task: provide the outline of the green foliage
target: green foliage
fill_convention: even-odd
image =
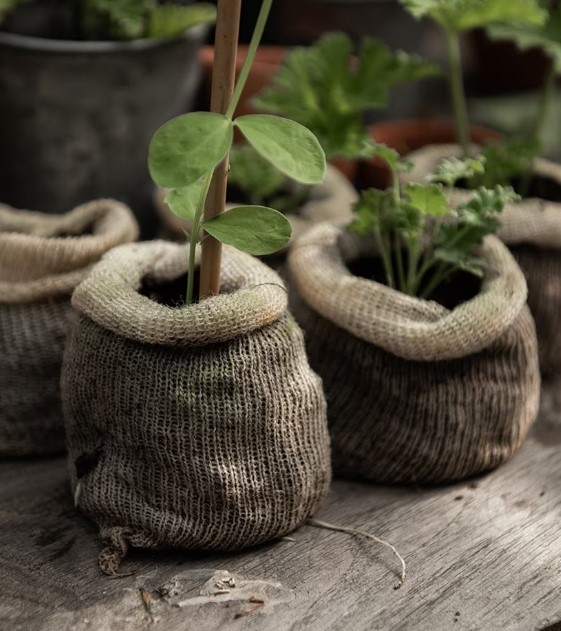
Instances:
[[[265,255],[273,253],[282,248],[289,241],[291,234],[291,224],[285,216],[276,210],[260,206],[240,206],[227,211],[202,223],[204,230],[223,243],[230,245],[254,255]]]
[[[174,214],[180,218],[191,222],[195,216],[197,206],[204,189],[204,178],[200,178],[189,185],[184,187],[171,189],[166,196],[165,201]]]
[[[515,24],[540,26],[545,22],[547,13],[540,5],[540,0],[399,0],[416,19],[429,17],[442,26],[447,33],[449,64],[449,79],[458,139],[464,159],[468,157],[470,140],[468,115],[462,74],[461,53],[459,35],[463,31],[495,25]]]
[[[373,189],[364,191],[354,208],[355,218],[350,225],[351,230],[362,235],[373,235],[383,262],[387,285],[405,293],[428,299],[441,283],[455,272],[462,270],[478,276],[483,274],[483,262],[473,253],[476,246],[482,243],[485,236],[496,232],[499,226],[499,215],[505,204],[518,198],[510,187],[478,188],[468,201],[454,208],[450,205],[442,185],[434,181],[426,184],[408,184],[402,192],[397,188],[381,191]],[[483,172],[485,161],[478,159],[459,160],[452,158],[441,165],[431,179],[444,181],[452,187],[458,179],[470,177]],[[387,162],[395,177],[399,166]]]
[[[196,112],[179,116],[167,122],[155,133],[149,148],[149,167],[152,178],[159,186],[172,188],[188,186],[217,166],[227,155],[233,139],[233,128],[232,121],[224,115],[206,112]]]
[[[201,242],[204,230],[218,240],[252,254],[269,254],[283,247],[289,240],[291,231],[290,224],[284,216],[275,210],[258,205],[238,207],[203,221],[204,210],[216,166],[226,158],[232,146],[234,124],[238,127],[257,153],[285,175],[305,184],[320,182],[324,178],[326,166],[325,155],[318,141],[311,132],[301,125],[290,120],[269,115],[246,116],[233,120],[229,112],[234,112],[243,87],[243,80],[235,88],[226,115],[202,112],[187,114],[176,118],[163,125],[155,134],[150,145],[148,160],[151,176],[158,185],[174,189],[167,196],[169,207],[181,218],[191,220],[188,284],[186,298],[187,305],[192,302],[197,244]],[[273,0],[264,0],[240,78],[247,77]]]
[[[214,22],[216,18],[216,8],[210,3],[200,3],[187,6],[170,4],[161,6],[157,0],[75,0],[77,19],[81,36],[86,39],[94,39],[129,40],[143,38],[172,38],[197,25]],[[0,0],[0,22],[16,7],[31,0]]]
[[[267,198],[281,193],[287,182],[287,177],[275,168],[250,145],[234,145],[230,152],[230,162],[229,183],[238,187],[252,204],[260,205]]]
[[[310,187],[298,183],[284,175],[250,145],[233,145],[230,152],[229,184],[234,185],[252,205],[269,206],[282,213],[297,212],[308,200],[310,196]]]
[[[535,139],[524,139],[515,138],[488,144],[482,150],[482,154],[485,160],[485,170],[472,179],[472,184],[489,188],[500,185],[506,185],[520,178],[526,178],[527,174],[531,174],[532,167],[534,159],[539,155],[541,148],[539,141]]]
[[[513,40],[521,50],[539,48],[550,58],[557,74],[561,74],[561,3],[556,6],[552,5],[548,13],[546,21],[542,24],[504,24],[493,26],[487,30],[491,38],[499,40]]]
[[[262,110],[283,115],[304,125],[316,135],[329,159],[338,156],[353,158],[367,155],[372,142],[361,118],[366,109],[382,107],[387,103],[390,91],[397,84],[438,74],[439,70],[432,64],[417,57],[400,52],[394,54],[382,43],[372,38],[364,38],[356,61],[352,55],[352,42],[345,34],[327,34],[311,47],[294,49],[285,59],[271,85],[256,98],[255,103]]]
[[[456,33],[490,25],[514,23],[539,25],[545,21],[546,17],[545,11],[541,8],[537,0],[400,0],[412,15],[417,18],[429,17],[439,23],[445,30]]]
[[[485,173],[486,167],[486,161],[485,157],[481,156],[476,159],[461,159],[453,157],[443,160],[431,176],[430,180],[434,182],[440,182],[449,187],[451,187],[460,180],[470,181],[474,176]]]
[[[440,217],[453,214],[449,207],[448,201],[442,187],[437,184],[420,184],[412,183],[405,186],[405,194],[408,199],[409,204],[415,208],[423,215],[435,217]]]
[[[323,150],[317,138],[304,126],[294,121],[276,116],[255,114],[238,117],[234,122],[255,150],[266,159],[283,174],[304,184],[313,184],[321,182],[325,176],[326,160]]]
[[[161,5],[157,6],[150,16],[148,31],[150,37],[161,38],[172,38],[195,26],[214,22],[216,18],[216,10],[215,5],[204,3],[187,6],[177,5]]]

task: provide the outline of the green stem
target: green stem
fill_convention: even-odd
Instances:
[[[455,268],[452,266],[447,265],[443,265],[439,268],[438,268],[433,277],[425,289],[422,293],[420,297],[423,299],[428,299],[431,295],[445,279]]]
[[[544,131],[544,127],[550,110],[554,91],[556,75],[556,66],[552,61],[542,89],[538,107],[532,128],[531,138],[541,144]],[[533,175],[531,166],[524,174],[520,186],[519,194],[523,197],[527,197]]]
[[[457,138],[464,158],[468,157],[469,149],[469,126],[465,93],[462,77],[462,71],[460,42],[459,33],[452,31],[447,31],[450,72],[450,85],[455,117]]]
[[[533,127],[532,136],[536,141],[540,142],[543,135],[544,128],[550,109],[554,90],[556,74],[556,66],[552,61],[545,81],[542,90],[539,105]]]
[[[421,242],[422,236],[417,239],[417,240],[410,244],[409,251],[409,260],[406,291],[409,295],[414,295],[415,282],[417,275],[419,260],[421,252]]]
[[[397,272],[397,281],[398,285],[397,288],[401,291],[405,291],[406,282],[405,280],[403,256],[399,235],[396,233],[394,237],[393,249],[395,256]],[[392,169],[392,195],[395,208],[399,208],[401,201],[401,196],[399,179],[396,170]]]
[[[259,15],[256,24],[248,49],[247,55],[238,79],[228,108],[226,112],[226,117],[232,118],[238,104],[247,80],[249,73],[257,52],[265,27],[271,8],[273,0],[263,0]]]
[[[379,227],[374,230],[378,246],[380,251],[388,285],[390,288],[394,288],[395,286],[393,271],[390,254],[383,239]]]
[[[394,239],[394,248],[396,263],[397,271],[397,275],[398,289],[403,292],[405,291],[406,281],[405,283],[404,265],[401,245],[399,237],[396,233]]]
[[[205,204],[212,180],[213,172],[212,170],[203,177],[205,177],[201,194],[198,201],[193,223],[189,245],[188,273],[185,305],[191,305],[193,301],[194,285],[196,248],[199,241],[201,222],[204,212]]]

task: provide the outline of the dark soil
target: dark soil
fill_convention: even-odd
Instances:
[[[458,271],[443,281],[428,298],[436,302],[451,310],[459,305],[472,299],[480,292],[481,286],[481,279],[473,275],[462,271]],[[348,268],[354,275],[378,282],[378,283],[387,285],[382,262],[378,257],[364,257],[348,263]],[[421,292],[426,285],[431,279],[428,274],[421,288]]]

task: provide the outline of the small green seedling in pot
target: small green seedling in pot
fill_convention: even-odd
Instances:
[[[462,75],[460,40],[461,33],[477,28],[485,28],[497,25],[529,25],[538,27],[544,24],[547,14],[537,0],[399,0],[415,18],[431,18],[443,28],[447,36],[449,60],[449,79],[454,110],[458,140],[464,157],[468,157],[470,137],[465,92]]]
[[[205,205],[215,169],[227,159],[232,145],[234,127],[238,128],[252,147],[284,175],[304,184],[320,183],[325,175],[326,164],[325,155],[316,137],[302,125],[288,119],[265,114],[247,115],[233,119],[233,115],[243,89],[259,44],[273,0],[264,0],[261,9],[245,62],[225,114],[213,112],[198,112],[182,115],[164,124],[153,137],[149,151],[149,169],[155,184],[172,189],[167,196],[166,201],[171,210],[180,218],[191,222],[188,279],[186,304],[193,303],[196,246],[203,238],[203,231],[221,243],[227,244],[254,255],[270,254],[282,248],[290,240],[291,226],[285,216],[273,209],[257,205],[240,206],[203,220]]]
[[[128,40],[144,38],[172,38],[197,25],[214,22],[216,15],[216,9],[211,3],[197,3],[192,5],[170,4],[162,5],[156,0],[76,0],[71,7],[74,12],[73,21],[76,31],[74,37],[89,40]],[[20,5],[32,4],[32,0],[0,0],[0,22]]]
[[[287,55],[272,83],[253,102],[259,109],[288,117],[306,126],[317,136],[329,160],[339,157],[350,159],[368,156],[372,143],[368,129],[363,120],[364,112],[370,109],[384,107],[387,103],[391,89],[399,84],[440,74],[440,69],[429,61],[401,52],[394,53],[381,42],[373,38],[364,38],[357,56],[353,58],[353,43],[346,34],[332,33],[324,36],[311,47],[297,48]]]
[[[407,294],[425,299],[430,298],[438,287],[454,273],[461,270],[480,277],[484,274],[483,263],[474,250],[487,235],[495,233],[500,225],[499,216],[505,203],[519,199],[510,187],[478,188],[469,200],[453,208],[445,187],[453,187],[458,180],[469,179],[484,172],[484,160],[478,158],[462,160],[455,158],[444,161],[427,184],[409,184],[400,190],[398,172],[409,169],[410,164],[400,160],[397,152],[383,145],[377,145],[378,156],[386,162],[392,174],[393,186],[386,190],[370,189],[363,192],[354,209],[356,217],[348,228],[361,235],[373,235],[383,266],[386,285]]]

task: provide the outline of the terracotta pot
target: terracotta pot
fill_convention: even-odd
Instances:
[[[252,98],[271,82],[272,78],[276,73],[280,64],[288,52],[288,48],[272,46],[263,46],[258,51],[234,116],[250,114],[257,111],[249,104]],[[212,82],[212,74],[214,62],[214,47],[206,46],[201,49],[200,58],[203,68],[204,77],[202,86],[201,103],[203,107],[209,108]],[[239,46],[236,65],[236,79],[239,74],[246,58],[248,46]]]
[[[450,120],[440,119],[406,119],[408,120],[387,121],[369,126],[371,135],[376,142],[384,144],[396,150],[402,155],[431,144],[446,144],[456,142],[456,132],[454,122]],[[358,176],[360,188],[386,188],[390,182],[390,174],[383,160],[375,159],[361,163]],[[470,129],[472,142],[482,144],[501,137],[500,133],[492,129],[477,125],[472,125]]]

